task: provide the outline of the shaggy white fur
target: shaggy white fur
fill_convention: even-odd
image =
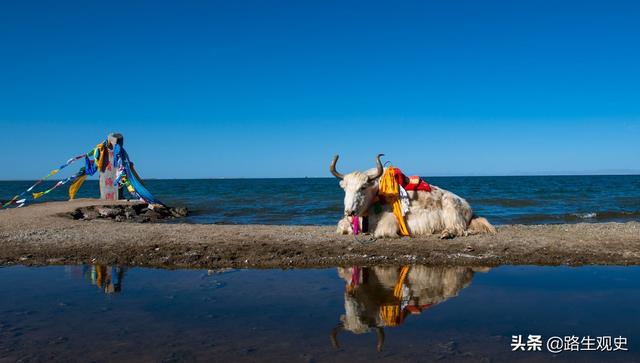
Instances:
[[[409,212],[404,216],[410,235],[440,234],[441,239],[480,233],[496,233],[495,228],[484,218],[474,216],[472,209],[467,201],[453,193],[432,185],[432,191],[408,191],[410,202]],[[352,234],[352,219],[354,215],[368,215],[370,232],[376,237],[399,237],[399,227],[390,205],[383,205],[381,213],[375,213],[373,203],[378,191],[378,179],[369,182],[369,176],[376,176],[376,169],[371,169],[364,172],[353,172],[345,175],[339,184],[345,192],[344,203],[344,210],[345,216],[338,223],[337,232],[343,234]]]

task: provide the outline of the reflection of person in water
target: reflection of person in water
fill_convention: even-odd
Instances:
[[[432,306],[457,295],[459,291],[469,285],[476,271],[486,272],[487,268],[407,266],[399,267],[359,267],[355,266],[350,268],[338,268],[338,273],[347,283],[344,296],[345,304],[345,314],[340,317],[341,322],[332,330],[331,338],[334,346],[338,347],[337,334],[339,330],[345,330],[358,335],[373,330],[377,333],[377,350],[381,352],[384,342],[384,327],[393,327],[401,325],[408,314],[418,314]]]
[[[97,286],[103,290],[106,294],[118,293],[121,291],[123,278],[124,278],[125,268],[118,266],[109,266],[98,264],[90,266],[87,266],[86,273],[92,284]]]

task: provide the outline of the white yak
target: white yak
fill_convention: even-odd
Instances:
[[[440,238],[450,238],[472,234],[485,233],[496,233],[495,228],[484,218],[475,216],[468,202],[455,194],[441,188],[431,185],[431,191],[407,191],[409,199],[409,209],[405,216],[406,226],[411,236],[431,234],[440,234]],[[337,231],[341,234],[353,234],[352,224],[354,216],[367,216],[369,231],[376,237],[399,237],[399,225],[390,204],[382,204],[377,214],[374,205],[378,192],[380,178],[385,170],[380,160],[381,154],[376,156],[376,167],[363,172],[356,171],[348,174],[342,174],[336,171],[336,164],[340,155],[335,156],[330,166],[330,171],[336,178],[340,179],[340,186],[345,191],[344,202],[344,217],[339,221]]]

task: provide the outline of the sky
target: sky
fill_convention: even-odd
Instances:
[[[410,175],[472,175],[640,173],[640,1],[529,1],[402,1],[157,1],[22,1],[0,2],[0,163],[0,180],[37,179],[73,155],[85,153],[114,131],[124,134],[126,149],[144,178],[329,177],[328,166],[334,154],[340,153],[339,171],[346,172],[372,167],[377,152]]]

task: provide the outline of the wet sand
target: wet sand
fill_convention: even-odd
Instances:
[[[451,240],[441,240],[436,236],[395,239],[381,239],[369,244],[358,243],[352,236],[336,235],[334,227],[320,226],[226,225],[199,225],[180,223],[136,223],[101,220],[83,221],[62,217],[77,208],[95,205],[109,205],[127,203],[82,199],[70,202],[53,202],[0,211],[0,265],[22,264],[26,265],[98,263],[171,268],[215,268],[228,267],[281,268],[416,263],[430,265],[457,266],[493,266],[505,264],[567,265],[601,264],[608,265],[640,265],[640,222],[617,223],[544,225],[512,225],[498,227],[498,234],[461,237]]]

